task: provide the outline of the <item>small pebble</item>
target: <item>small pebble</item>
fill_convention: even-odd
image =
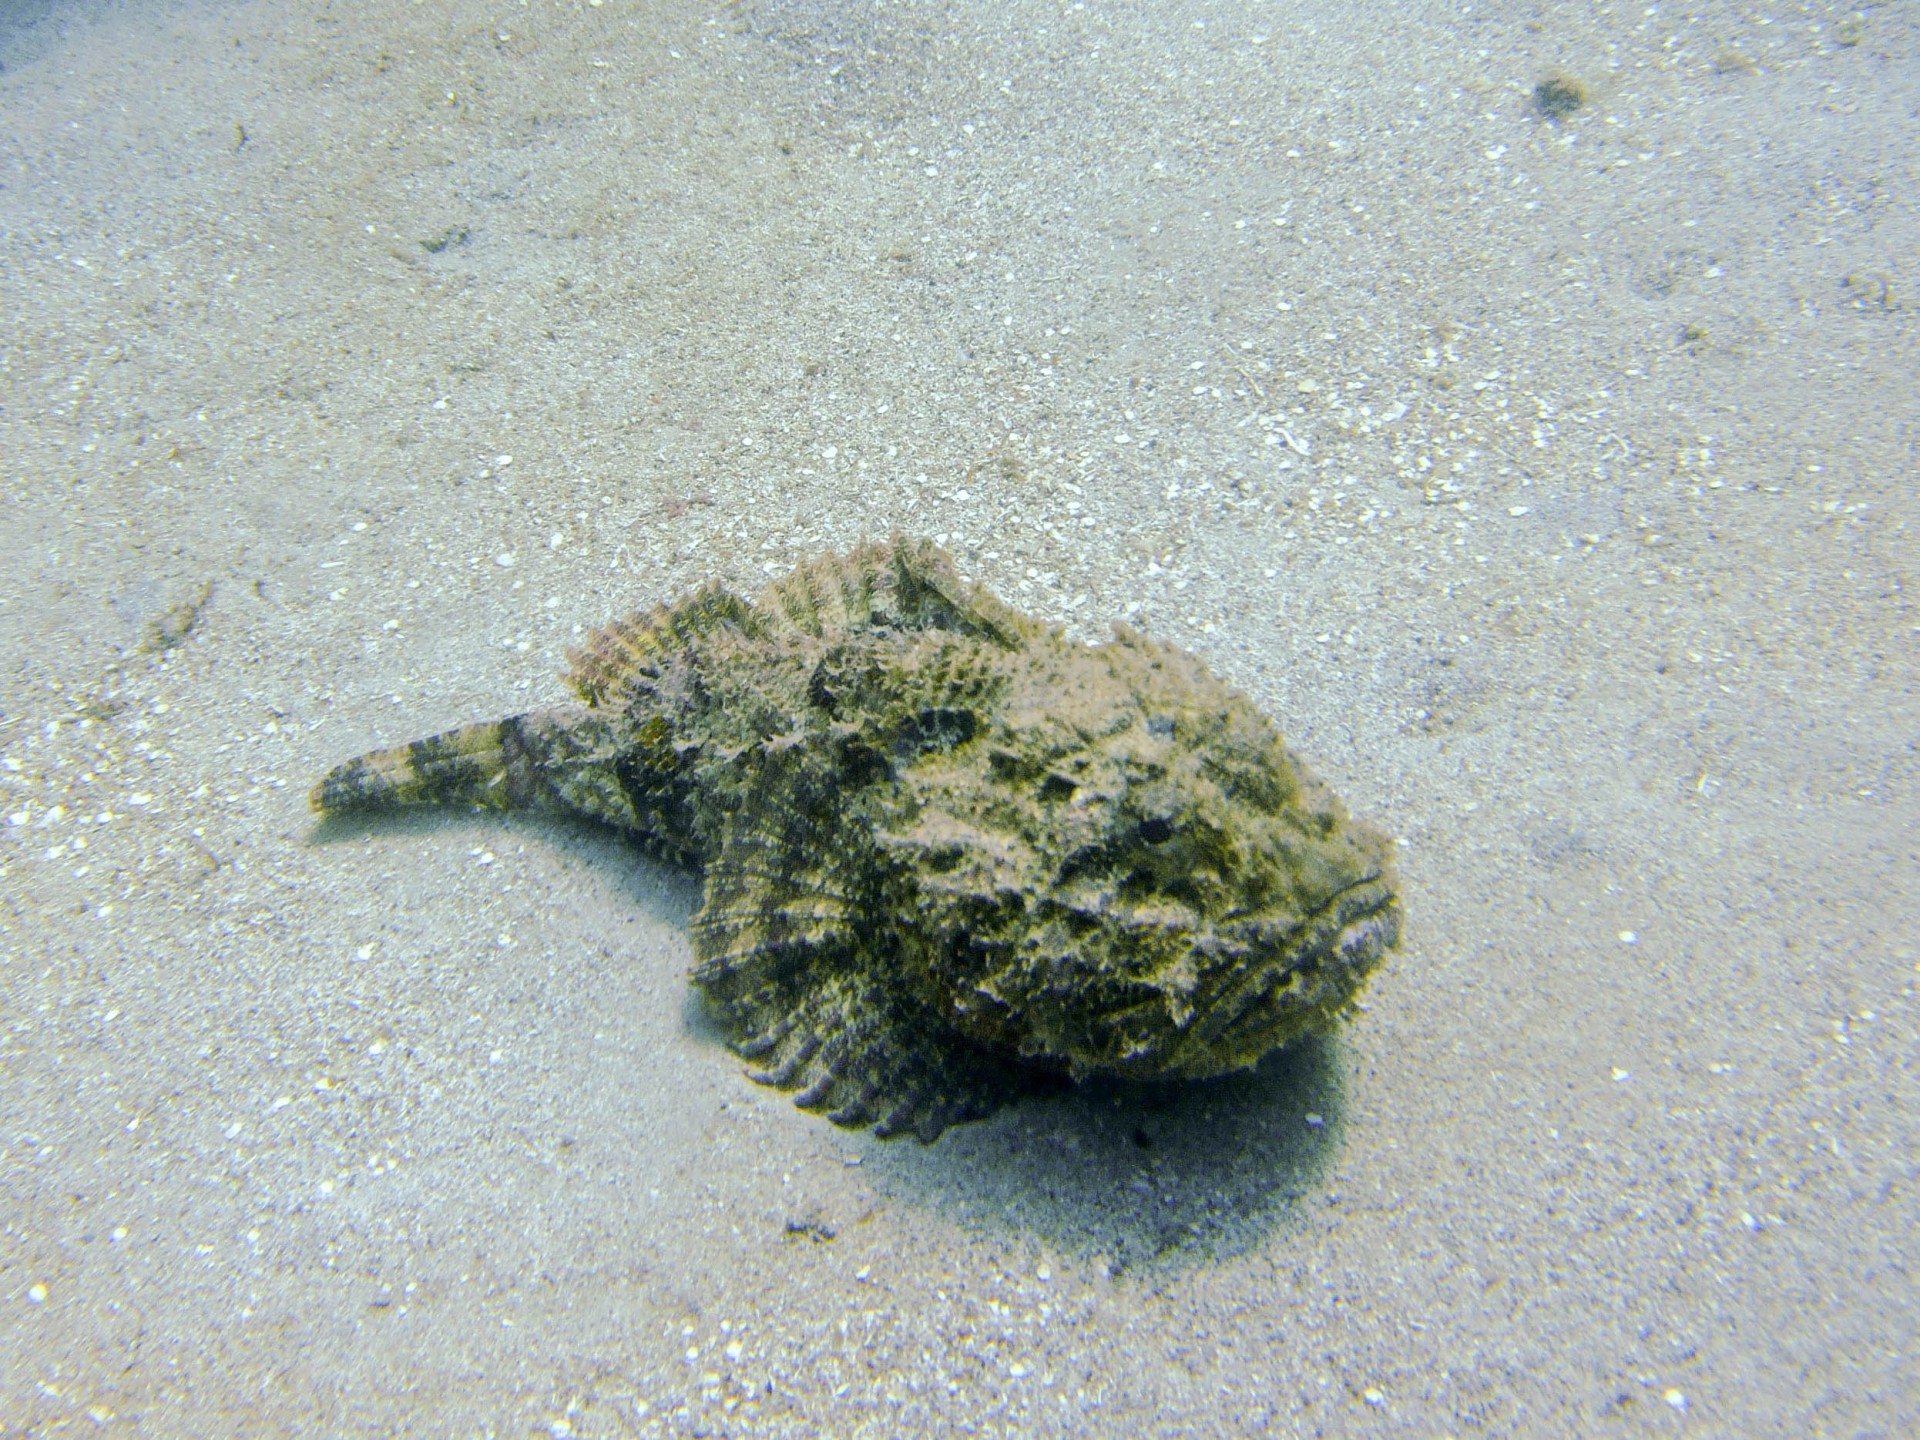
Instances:
[[[30,1303],[37,1305],[44,1303],[48,1295],[48,1290],[46,1285],[42,1283],[36,1283],[29,1288],[27,1293]]]

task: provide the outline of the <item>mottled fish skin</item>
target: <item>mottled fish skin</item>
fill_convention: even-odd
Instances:
[[[1391,842],[1347,812],[1293,757],[1267,719],[1185,652],[1120,626],[1108,644],[1085,646],[960,580],[945,552],[900,538],[809,563],[747,603],[717,585],[600,630],[573,657],[569,680],[582,704],[462,728],[340,765],[312,792],[315,809],[332,814],[429,803],[576,813],[610,824],[705,877],[692,974],[758,1081],[797,1091],[796,1102],[842,1123],[935,1138],[946,1125],[992,1112],[1040,1071],[1075,1077],[1199,1078],[1249,1066],[1276,1047],[1333,1022],[1399,936]]]

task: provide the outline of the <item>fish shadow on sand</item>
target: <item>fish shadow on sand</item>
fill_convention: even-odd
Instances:
[[[986,1120],[952,1129],[934,1146],[868,1141],[862,1166],[878,1189],[898,1203],[925,1205],[967,1228],[1018,1243],[1033,1239],[1063,1254],[1104,1261],[1110,1273],[1146,1274],[1221,1261],[1257,1248],[1275,1231],[1297,1223],[1318,1198],[1339,1147],[1343,1113],[1343,1046],[1337,1035],[1313,1035],[1269,1056],[1251,1071],[1202,1082],[1136,1083],[1098,1080],[1029,1098]]]
[[[304,842],[315,847],[339,847],[353,842],[398,841],[454,834],[467,849],[538,848],[563,857],[568,865],[593,876],[590,883],[620,897],[609,909],[641,910],[684,931],[701,898],[699,874],[657,857],[637,842],[593,821],[565,815],[500,814],[477,808],[423,807],[313,816]]]
[[[1311,1035],[1267,1057],[1253,1070],[1205,1081],[1047,1083],[987,1119],[950,1128],[934,1145],[837,1131],[859,1152],[869,1182],[895,1203],[932,1210],[965,1228],[1019,1245],[1036,1241],[1060,1254],[1104,1262],[1110,1273],[1150,1275],[1215,1262],[1256,1249],[1272,1234],[1300,1221],[1309,1205],[1325,1199],[1325,1178],[1339,1149],[1344,1113],[1344,1048],[1336,1033]],[[620,889],[620,905],[683,927],[700,901],[696,876],[643,855],[598,826],[557,817],[508,819],[476,814],[468,818],[469,843],[498,845],[516,838],[553,847]],[[308,836],[315,845],[427,835],[448,825],[446,812],[400,812],[322,818]],[[712,1046],[716,1065],[739,1066],[697,994],[688,986],[684,1006],[670,1019],[699,1043]]]

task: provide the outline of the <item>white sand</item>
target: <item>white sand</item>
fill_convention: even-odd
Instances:
[[[0,1433],[1898,1435],[1920,1430],[1916,1287],[1916,447],[1920,445],[1920,31],[1908,6],[997,3],[26,4],[0,9],[0,1413]],[[899,527],[939,536],[1008,599],[1097,637],[1118,616],[1191,646],[1260,701],[1352,805],[1403,835],[1408,937],[1343,1033],[1241,1080],[1174,1095],[1104,1091],[1025,1105],[926,1148],[840,1132],[748,1082],[684,997],[693,884],[584,829],[443,813],[316,837],[304,793],[329,764],[367,747],[560,698],[561,653],[580,630],[717,573],[749,589],[800,556]],[[1592,104],[1555,124],[1530,94],[1556,68],[1591,86]],[[142,654],[141,635],[213,582],[179,646]]]

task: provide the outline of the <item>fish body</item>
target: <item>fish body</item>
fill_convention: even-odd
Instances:
[[[1191,1079],[1239,1069],[1338,1016],[1400,933],[1390,840],[1357,820],[1295,760],[1270,722],[1188,653],[1120,626],[1106,644],[1085,645],[960,580],[948,555],[928,543],[897,539],[805,564],[748,602],[716,585],[606,627],[570,656],[575,705],[477,724],[344,763],[314,789],[313,806],[328,815],[420,803],[568,812],[607,823],[704,877],[692,975],[756,1080],[796,1091],[796,1102],[841,1123],[935,1138],[948,1124],[990,1113],[1039,1072]]]

